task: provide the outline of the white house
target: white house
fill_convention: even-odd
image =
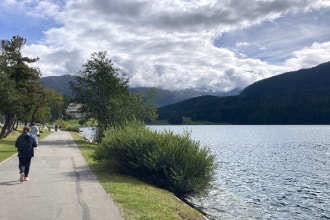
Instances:
[[[77,103],[70,103],[67,108],[66,107],[65,113],[73,118],[80,118],[84,116],[80,111],[81,110],[79,110],[82,105]]]

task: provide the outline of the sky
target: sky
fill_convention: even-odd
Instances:
[[[234,89],[242,89],[259,80],[283,73],[311,67],[330,61],[330,0],[131,0],[2,0],[0,10],[0,40],[8,40],[17,35],[28,39],[22,51],[23,55],[32,58],[37,57],[41,59],[32,66],[39,68],[43,77],[79,73],[92,54],[101,51],[107,51],[108,58],[112,60],[114,67],[129,76],[129,87],[154,87],[171,90],[196,89],[206,91],[228,92]]]

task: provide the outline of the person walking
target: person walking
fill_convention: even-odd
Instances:
[[[19,172],[20,176],[19,181],[21,182],[30,180],[29,179],[29,175],[31,160],[33,156],[34,158],[34,148],[37,147],[37,142],[35,138],[30,134],[30,127],[25,126],[21,134],[17,139],[15,143],[15,147],[17,148],[19,161]]]
[[[30,126],[30,133],[35,139],[37,143],[37,145],[38,145],[38,137],[40,133],[39,134],[39,129],[35,122],[32,122]],[[38,148],[38,146],[36,148],[37,150]]]

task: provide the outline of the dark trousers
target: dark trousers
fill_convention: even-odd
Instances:
[[[24,173],[24,176],[27,177],[29,173],[31,161],[31,157],[19,157],[19,167],[20,173]]]

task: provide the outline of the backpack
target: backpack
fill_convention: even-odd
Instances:
[[[19,152],[23,154],[28,154],[32,149],[33,141],[32,137],[31,137],[27,135],[23,135],[21,136],[20,136],[18,140],[16,145],[18,149]]]

